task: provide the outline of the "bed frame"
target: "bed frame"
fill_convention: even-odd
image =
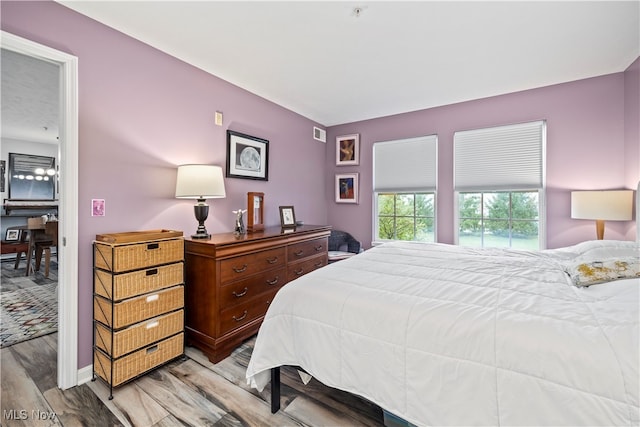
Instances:
[[[274,413],[278,412],[281,406],[280,401],[281,390],[280,367],[276,367],[271,369],[271,379],[270,383],[271,399],[271,412]],[[637,185],[636,194],[636,204],[635,208],[636,212],[636,241],[640,243],[640,227],[637,220],[638,213],[640,212],[640,180]]]

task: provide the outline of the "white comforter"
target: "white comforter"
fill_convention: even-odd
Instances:
[[[363,396],[408,421],[420,425],[639,425],[639,279],[628,279],[582,288],[574,287],[560,264],[578,255],[582,247],[536,252],[471,249],[439,244],[393,243],[376,247],[350,259],[327,266],[286,285],[275,297],[260,330],[246,375],[250,385],[261,390],[269,380],[269,368],[284,365],[297,365],[326,385]]]

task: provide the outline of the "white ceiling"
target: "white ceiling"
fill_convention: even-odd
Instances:
[[[623,71],[640,55],[640,1],[471,2],[453,1],[282,1],[75,1],[57,0],[62,4],[234,84],[327,126],[428,108]],[[57,106],[57,98],[47,105],[40,90],[51,90],[51,63],[22,62],[13,67],[2,52],[2,135],[22,129],[37,140],[51,138],[51,128],[57,133],[57,116],[51,114],[51,105]],[[33,76],[43,70],[48,77]]]

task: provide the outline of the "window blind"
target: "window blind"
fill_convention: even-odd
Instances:
[[[415,138],[374,143],[373,150],[374,172],[374,192],[428,191],[435,191],[437,179],[437,134]]]
[[[543,187],[543,166],[546,125],[545,120],[526,123],[458,132],[454,133],[454,185],[456,191],[503,190],[537,189]]]

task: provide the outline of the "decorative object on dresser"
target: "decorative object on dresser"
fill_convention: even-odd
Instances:
[[[331,226],[306,225],[298,227],[290,233],[283,233],[281,227],[268,227],[264,231],[252,233],[239,238],[232,233],[214,234],[210,240],[185,239],[185,283],[186,343],[199,349],[215,364],[226,357],[244,340],[255,334],[258,330],[270,303],[279,289],[288,282],[309,272],[327,265],[327,249]]]
[[[616,221],[630,221],[632,218],[633,194],[633,190],[600,190],[598,191],[575,191],[571,192],[571,218],[576,219],[583,219],[596,220],[596,234],[598,240],[603,240],[605,225],[605,220]]]
[[[248,211],[248,217],[247,232],[253,232],[262,231],[264,228],[264,193],[260,192],[249,192],[248,195],[247,207]]]
[[[93,300],[94,320],[94,378],[99,377],[111,386],[109,399],[113,399],[113,388],[123,384],[151,370],[184,354],[184,242],[181,231],[165,230],[150,230],[97,235],[94,244],[94,296]]]
[[[341,166],[359,165],[359,134],[353,134],[351,135],[340,136],[336,138],[336,165]]]
[[[224,198],[226,195],[221,166],[188,164],[179,166],[177,174],[175,198],[197,199],[197,203],[194,207],[195,216],[199,223],[196,234],[192,235],[192,238],[203,238],[205,239],[210,237],[205,227],[204,223],[208,216],[209,208],[205,201],[210,198]]]
[[[294,208],[293,206],[279,206],[280,217],[281,227],[283,229],[296,228],[296,222]]]
[[[269,141],[264,139],[255,137],[229,130],[227,130],[227,153],[226,176],[232,178],[241,178],[268,181],[268,155]]]
[[[358,203],[358,173],[347,173],[345,174],[336,174],[335,179],[335,199],[336,203]]]
[[[239,209],[235,211],[231,211],[236,215],[236,221],[234,231],[235,236],[240,236],[245,234],[246,230],[244,223],[243,217],[244,213],[248,210],[245,210]]]

